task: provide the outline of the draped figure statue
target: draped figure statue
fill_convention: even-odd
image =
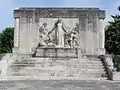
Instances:
[[[56,40],[55,41],[56,47],[64,47],[65,43],[64,45],[65,40],[64,42],[64,36],[67,32],[65,29],[64,25],[61,18],[59,18],[55,24],[53,28],[48,34],[53,33],[51,32],[55,31],[55,36]]]

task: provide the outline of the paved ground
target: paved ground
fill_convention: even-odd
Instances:
[[[0,81],[0,90],[120,90],[120,82],[116,82],[100,81],[82,81],[78,80],[80,81],[74,80],[58,80],[60,81],[52,80],[48,81],[34,80],[28,80],[24,81]]]

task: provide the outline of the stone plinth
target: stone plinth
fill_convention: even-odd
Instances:
[[[35,53],[34,56],[37,57],[48,57],[46,58],[50,57],[54,58],[52,57],[59,58],[78,58],[78,53],[79,53],[79,54],[80,56],[80,52],[77,52],[79,51],[77,50],[81,51],[79,50],[81,49],[75,48],[37,48]]]

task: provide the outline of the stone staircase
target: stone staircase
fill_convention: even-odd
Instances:
[[[80,58],[82,59],[74,58],[44,58],[32,57],[31,59],[27,60],[23,59],[17,60],[8,68],[7,72],[7,76],[10,77],[29,77],[29,79],[33,79],[34,78],[46,80],[47,79],[57,79],[55,80],[64,79],[75,79],[90,80],[94,80],[107,79],[106,74],[106,70],[105,72],[104,67],[101,61],[97,57],[91,56],[89,56],[89,57],[85,55]]]

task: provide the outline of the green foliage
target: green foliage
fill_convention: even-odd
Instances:
[[[14,28],[8,27],[10,28],[6,28],[6,29],[1,32],[3,33],[0,33],[0,53],[11,53],[12,52],[13,42],[14,32]]]
[[[118,10],[120,11],[120,6],[118,6]]]
[[[118,55],[120,54],[120,16],[118,15],[114,16],[112,16],[113,20],[112,22],[108,22],[110,23],[105,29],[105,47],[107,52],[111,54]]]
[[[120,63],[116,62],[118,63],[115,63],[115,68],[116,66],[117,71],[120,71]]]

